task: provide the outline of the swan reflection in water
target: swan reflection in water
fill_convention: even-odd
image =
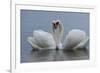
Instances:
[[[61,49],[57,51],[58,50],[51,49],[37,50],[39,51],[34,50],[36,51],[32,50],[31,53],[31,59],[28,60],[31,60],[27,62],[42,62],[55,61],[62,61],[75,60],[88,60],[89,58],[88,53],[89,55],[89,51],[85,48],[84,49],[80,49],[76,51],[64,50]]]
[[[87,46],[89,39],[85,32],[79,29],[73,29],[70,31],[69,32],[66,36],[64,40],[64,42],[61,42],[63,36],[64,28],[62,23],[58,20],[53,20],[52,25],[52,31],[50,32],[46,32],[42,30],[37,30],[33,31],[33,35],[32,37],[28,37],[28,41],[31,45],[33,48],[32,52],[31,53],[33,57],[33,60],[34,62],[37,61],[35,62],[40,61],[56,61],[71,60],[76,60],[89,59],[89,55],[88,57],[89,52],[87,48]]]

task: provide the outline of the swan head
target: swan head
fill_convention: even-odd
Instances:
[[[58,20],[53,20],[52,24],[53,24],[54,29],[57,29],[59,27],[60,23],[60,21]]]
[[[54,32],[58,29],[60,30],[57,30],[61,32],[59,33],[62,33],[64,29],[63,26],[63,24],[59,21],[61,20],[53,20],[52,23],[53,28],[53,32]]]

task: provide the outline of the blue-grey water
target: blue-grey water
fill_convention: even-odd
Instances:
[[[53,61],[59,61],[76,60],[84,60],[89,59],[89,52],[85,50],[86,51],[82,50],[78,50],[77,52],[73,52],[60,50],[59,51],[51,50],[33,51],[32,52],[32,48],[31,45],[27,42],[27,38],[30,36],[32,36],[34,30],[36,30],[40,29],[48,32],[49,30],[50,32],[51,25],[53,20],[59,20],[63,23],[64,27],[64,37],[63,37],[64,39],[66,35],[67,35],[70,30],[75,29],[80,29],[86,32],[87,36],[89,36],[89,13],[75,12],[63,12],[47,11],[31,10],[22,10],[20,11],[21,15],[21,32],[20,30],[21,34],[21,63],[36,62]],[[61,40],[63,41],[65,39]]]

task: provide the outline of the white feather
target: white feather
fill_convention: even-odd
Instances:
[[[87,42],[88,42],[88,39],[85,32],[81,30],[77,29],[75,29],[71,30],[68,34],[68,36],[67,34],[63,44],[63,49],[73,50],[77,50],[76,49],[84,47]]]
[[[28,40],[30,44],[31,44],[33,48],[42,49],[55,49],[56,45],[55,46],[55,42],[52,35],[49,33],[42,30],[35,30],[33,33],[33,37],[29,37]]]

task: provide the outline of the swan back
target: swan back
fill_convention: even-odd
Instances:
[[[55,46],[55,43],[52,35],[49,33],[42,30],[37,30],[33,32],[33,36],[35,41],[35,45],[36,44],[41,47],[43,48],[48,47]]]
[[[78,29],[74,29],[70,31],[66,37],[63,44],[63,48],[66,49],[72,49],[81,42],[86,39],[86,33],[83,31]]]

